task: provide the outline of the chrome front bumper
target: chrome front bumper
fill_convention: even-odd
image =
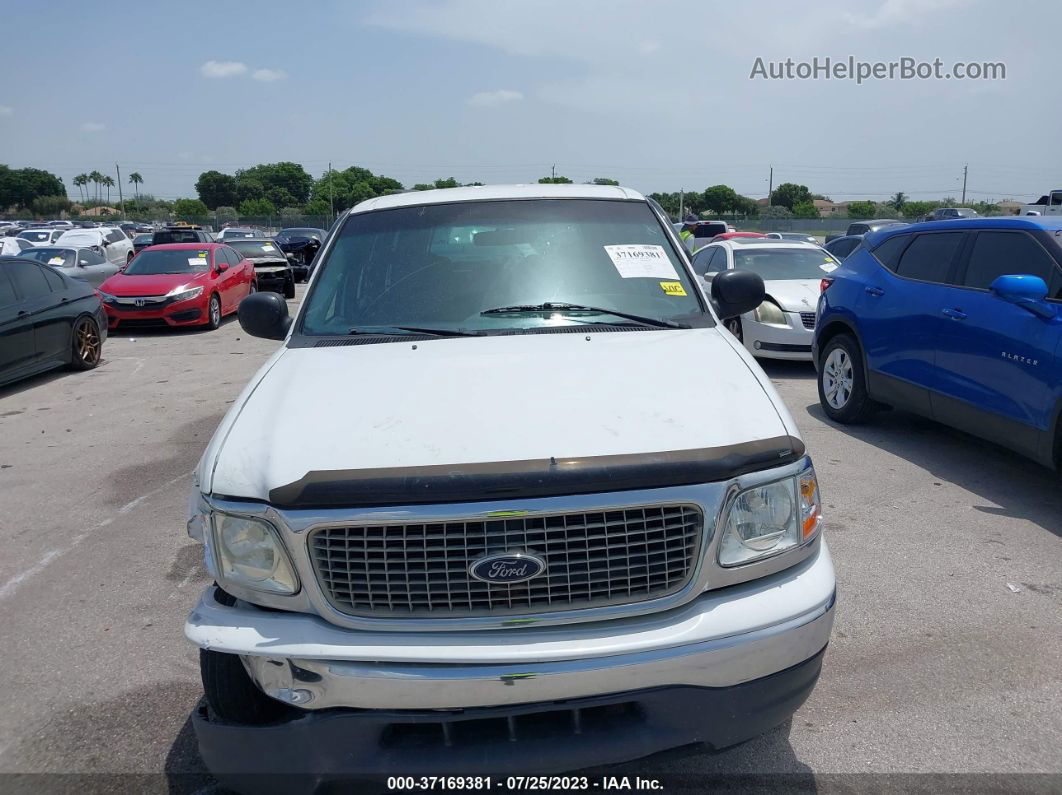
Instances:
[[[250,675],[266,694],[308,710],[342,707],[373,709],[450,709],[525,704],[668,686],[729,687],[781,672],[814,657],[827,645],[834,617],[835,577],[827,547],[821,540],[815,554],[797,566],[758,580],[707,593],[688,604],[665,612],[590,624],[445,633],[359,631],[340,628],[312,615],[261,610],[241,602],[230,608],[216,602],[213,589],[207,591],[186,622],[185,635],[201,648],[240,655]]]

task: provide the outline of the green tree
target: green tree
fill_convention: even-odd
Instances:
[[[139,200],[139,185],[143,183],[143,176],[138,172],[131,172],[128,177],[128,182],[134,186],[135,197]]]
[[[237,199],[240,203],[250,200],[256,200],[264,198],[265,189],[261,181],[256,178],[237,174],[236,178],[237,184]]]
[[[238,180],[242,177],[258,180],[267,194],[274,189],[283,189],[292,200],[293,204],[303,204],[309,199],[314,180],[304,169],[300,164],[286,161],[270,164],[260,164],[245,170],[235,172]]]
[[[820,218],[820,212],[811,201],[797,203],[793,208],[792,212],[794,217],[801,218]]]
[[[84,189],[87,185],[89,180],[87,174],[83,173],[73,177],[72,184],[79,189],[79,195],[82,202],[85,200],[85,194]]]
[[[759,206],[755,200],[744,196],[739,195],[734,209],[736,213],[743,215],[750,216],[758,215]]]
[[[617,180],[609,178],[594,178],[589,184],[608,186],[619,186],[620,183]]]
[[[703,193],[703,202],[706,209],[710,212],[717,214],[722,214],[726,212],[735,211],[738,203],[738,193],[728,186],[720,184],[707,188]]]
[[[782,206],[792,211],[795,205],[804,203],[808,203],[812,201],[811,193],[806,186],[793,183],[783,183],[773,190],[772,197],[772,205],[777,205]]]
[[[412,190],[417,191],[431,190],[435,187],[431,184],[421,183],[416,183],[412,188]]]
[[[462,185],[452,176],[445,179],[438,179],[434,180],[433,187],[437,189],[450,188],[456,188]]]
[[[322,217],[331,216],[331,206],[328,201],[318,197],[313,199],[305,205],[302,211],[305,216]]]
[[[88,178],[93,184],[95,188],[95,198],[98,202],[100,194],[99,188],[105,176],[96,170],[94,170],[89,173]]]
[[[900,190],[884,203],[898,212],[903,213],[908,200],[907,195]]]
[[[239,212],[241,216],[274,216],[277,212],[276,207],[268,199],[262,198],[256,199],[246,200],[240,203],[239,208]]]
[[[57,216],[61,213],[70,209],[72,204],[68,197],[64,196],[38,196],[33,199],[31,206],[34,214],[40,216]]]
[[[871,201],[853,201],[848,203],[848,214],[849,218],[862,219],[872,218],[876,212],[876,204]]]
[[[105,176],[101,179],[101,183],[105,186],[106,190],[106,202],[109,206],[110,202],[110,189],[115,186],[115,182],[113,178],[109,176]]]
[[[0,210],[13,206],[28,208],[37,196],[66,196],[66,188],[58,177],[46,171],[33,168],[11,169],[5,165],[0,165]]]
[[[572,184],[572,180],[570,178],[563,176],[552,176],[548,177],[543,177],[538,179],[538,184]]]
[[[233,223],[238,221],[238,212],[234,206],[220,206],[215,209],[215,218],[216,222],[219,226],[225,223]]]
[[[792,217],[792,212],[786,207],[779,205],[771,205],[760,210],[759,217],[762,219],[787,219]]]
[[[333,205],[338,209],[350,207],[366,199],[403,190],[402,182],[382,175],[375,175],[369,170],[355,165],[344,170],[327,172],[314,183],[311,194],[314,200],[319,199],[329,203],[330,212]],[[432,185],[427,185],[422,189],[430,189]]]
[[[220,206],[231,206],[236,204],[238,200],[237,187],[237,181],[235,177],[215,170],[210,170],[200,174],[195,186],[199,198],[211,211]]]
[[[265,198],[269,200],[274,206],[280,208],[293,206],[297,204],[305,204],[306,198],[300,201],[293,196],[287,189],[279,186],[274,186],[266,189],[266,193]]]
[[[908,218],[917,218],[926,215],[939,206],[939,202],[929,201],[908,201],[904,203],[903,212],[904,216]]]
[[[182,198],[175,201],[173,205],[173,211],[179,220],[191,221],[204,218],[209,215],[209,209],[200,199],[194,199]]]

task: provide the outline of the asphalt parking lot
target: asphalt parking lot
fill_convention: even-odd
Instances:
[[[826,532],[839,576],[839,610],[819,687],[790,723],[763,737],[725,752],[656,763],[657,768],[680,773],[1062,773],[1062,490],[1057,476],[1009,452],[909,415],[893,411],[860,428],[837,428],[823,421],[810,365],[765,365],[800,427],[818,468],[826,511]],[[230,317],[217,332],[142,332],[111,335],[100,368],[87,373],[58,372],[0,389],[0,629],[4,674],[0,682],[0,773],[178,774],[172,779],[89,779],[117,788],[193,791],[208,788],[187,719],[201,692],[196,652],[182,637],[183,620],[208,578],[183,524],[191,471],[221,416],[277,343],[249,338]],[[28,777],[22,783],[37,790],[45,780]]]

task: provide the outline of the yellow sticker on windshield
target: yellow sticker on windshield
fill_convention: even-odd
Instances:
[[[200,251],[197,253],[197,257],[205,259],[208,255],[208,251]]]
[[[661,281],[659,283],[664,293],[674,296],[686,296],[687,294],[683,286],[680,282],[672,281]]]

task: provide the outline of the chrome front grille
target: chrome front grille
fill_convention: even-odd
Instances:
[[[800,315],[803,326],[807,329],[814,330],[816,323],[816,312],[801,312]]]
[[[645,601],[678,592],[687,584],[695,572],[703,531],[703,514],[696,505],[677,504],[626,508],[614,510],[430,523],[358,525],[318,528],[307,540],[318,581],[332,606],[343,613],[384,617],[413,616],[445,618],[568,610]],[[542,574],[521,584],[484,583],[470,576],[469,566],[487,554],[531,552],[547,564]]]

